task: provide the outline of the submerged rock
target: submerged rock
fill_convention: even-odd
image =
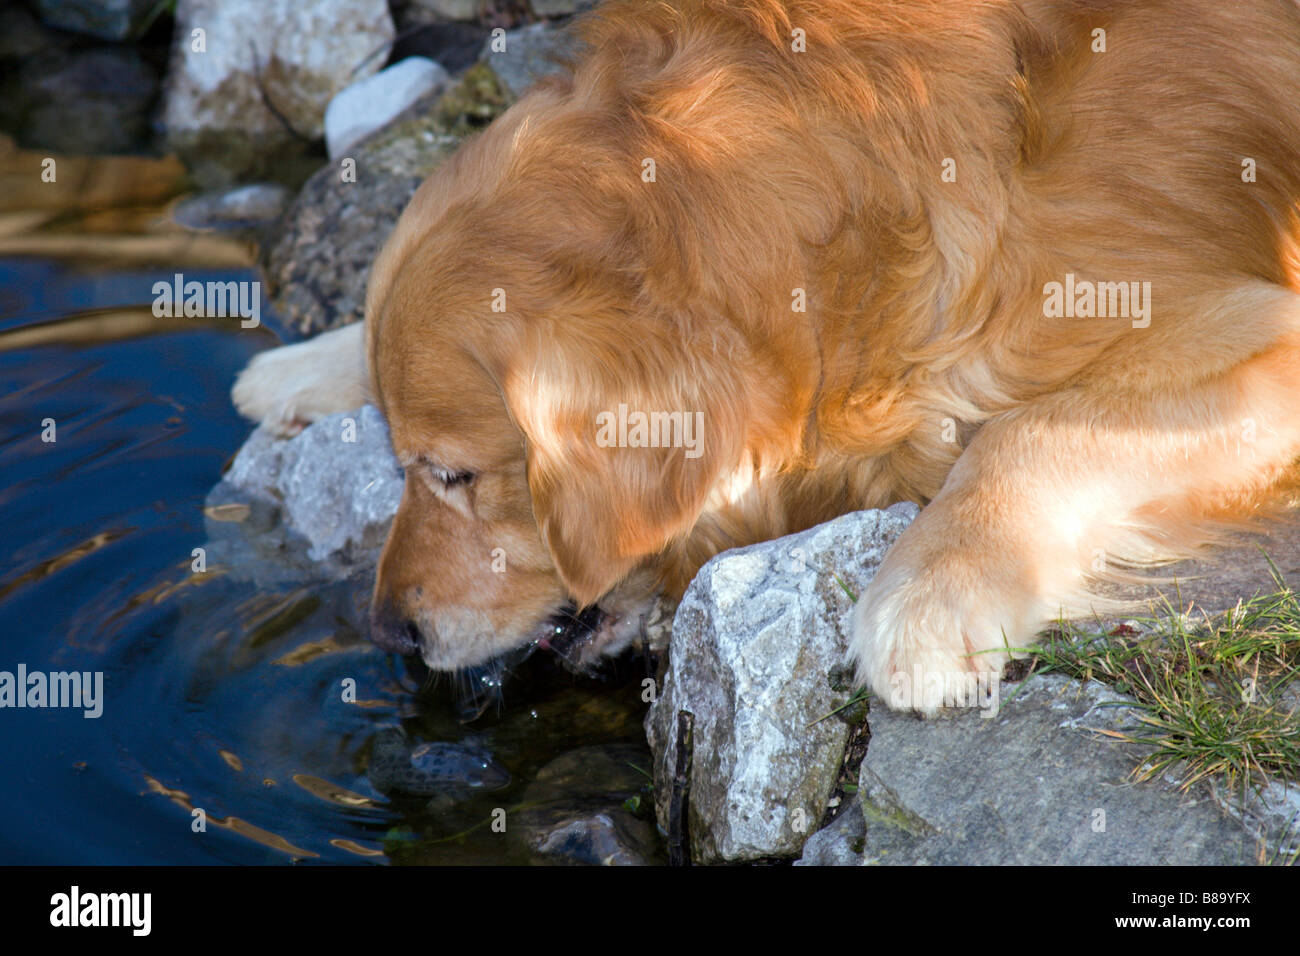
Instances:
[[[858,797],[830,826],[809,839],[800,862],[807,865],[880,864],[1013,865],[1223,865],[1249,863],[1254,855],[1254,838],[1221,813],[1201,787],[1186,794],[1170,779],[1135,784],[1130,776],[1141,752],[1111,735],[1141,728],[1131,700],[1096,682],[1081,683],[1059,675],[1034,676],[1017,688],[1004,687],[997,711],[966,712],[930,720],[873,707],[869,719],[872,738],[860,771]]]
[[[644,866],[654,862],[644,849],[651,841],[650,825],[621,810],[601,810],[560,815],[543,826],[535,827],[530,844],[532,851],[551,861],[571,864],[613,866]]]
[[[629,804],[638,802],[648,779],[636,768],[645,766],[645,753],[638,748],[622,745],[605,745],[580,748],[560,756],[542,768],[522,798],[524,809],[513,815],[510,829],[541,862],[576,865],[645,865],[662,862],[662,850],[650,822],[631,810]]]
[[[848,693],[834,688],[831,672],[842,664],[848,648],[852,601],[846,589],[860,595],[889,548],[918,512],[909,502],[883,511],[859,511],[797,534],[717,555],[700,570],[677,609],[664,684],[645,722],[654,756],[656,808],[661,826],[666,829],[676,755],[676,714],[683,709],[695,715],[695,743],[689,820],[693,857],[700,862],[734,862],[798,854],[809,834],[819,827],[838,774],[850,731],[844,721],[823,718],[848,700]]]

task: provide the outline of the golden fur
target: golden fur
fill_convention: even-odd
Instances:
[[[371,272],[366,318],[371,392],[387,417],[409,480],[378,571],[374,622],[380,637],[418,627],[420,650],[434,668],[466,666],[528,640],[565,601],[604,607],[609,634],[635,631],[649,594],[678,596],[703,562],[722,549],[776,537],[851,511],[913,499],[927,506],[889,554],[856,610],[853,652],[860,679],[891,699],[897,677],[951,682],[1000,665],[1057,613],[1089,610],[1088,581],[1184,554],[1273,506],[1288,488],[1300,438],[1300,7],[1292,0],[681,0],[670,4],[610,0],[583,24],[588,49],[569,74],[543,82],[421,186]],[[341,388],[311,371],[331,355],[360,353],[359,331],[346,329],[256,360],[235,390],[244,411],[287,427],[320,414],[321,395]],[[597,416],[619,407],[704,414],[703,455],[689,459],[680,448],[602,448],[595,441]],[[1046,317],[1044,288],[1069,276],[1092,282],[1150,282],[1150,319]],[[476,475],[448,486],[431,468]]]

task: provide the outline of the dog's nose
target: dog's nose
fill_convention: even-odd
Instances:
[[[369,639],[382,650],[404,656],[416,655],[419,651],[419,630],[413,622],[386,604],[374,604],[371,609]]]

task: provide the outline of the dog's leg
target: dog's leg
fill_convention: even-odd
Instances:
[[[1086,583],[1128,565],[1172,560],[1187,555],[1224,528],[1244,521],[1300,455],[1300,332],[1274,336],[1272,345],[1208,378],[1140,392],[1086,385],[1059,392],[985,424],[954,466],[940,492],[894,545],[855,610],[852,650],[859,679],[892,706],[932,712],[945,701],[969,700],[972,677],[1000,675],[1009,648],[1024,647],[1060,613],[1087,614],[1093,605]],[[1268,321],[1300,331],[1300,297],[1276,288],[1253,301],[1269,309],[1270,316],[1240,317],[1242,331]]]
[[[270,350],[257,355],[238,376],[232,390],[232,398],[240,413],[281,435],[293,435],[308,424],[330,414],[354,409],[371,400],[363,334],[364,323],[358,322],[319,335],[306,341]]]

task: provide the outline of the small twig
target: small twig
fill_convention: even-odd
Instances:
[[[688,814],[693,756],[693,714],[682,709],[678,714],[676,762],[670,797],[668,821],[668,850],[670,866],[690,866]]]

